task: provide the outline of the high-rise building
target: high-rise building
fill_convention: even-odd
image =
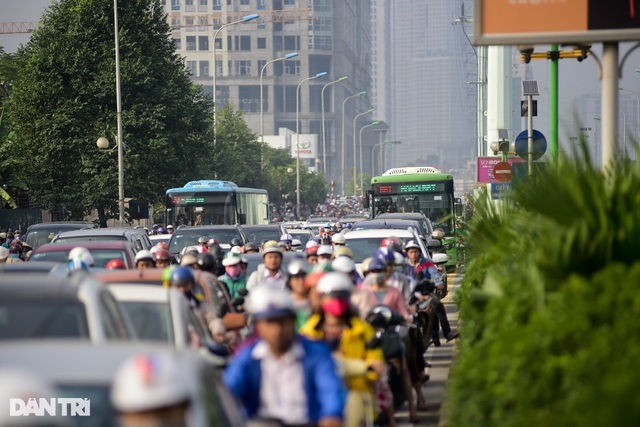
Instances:
[[[347,80],[328,86],[324,90],[327,174],[329,179],[337,181],[336,188],[340,188],[342,172],[342,106],[344,98],[362,91],[370,91],[371,74],[370,2],[357,0],[166,0],[165,5],[173,31],[172,35],[178,54],[182,55],[194,81],[203,85],[206,92],[211,94],[213,86],[213,47],[215,43],[216,97],[219,108],[230,102],[245,112],[245,119],[252,130],[260,134],[261,70],[267,62],[294,52],[298,53],[297,57],[274,62],[266,67],[262,78],[264,135],[277,135],[281,127],[296,131],[296,87],[302,80],[322,72],[328,72],[327,76],[306,82],[300,86],[299,134],[315,134],[319,142],[314,157],[306,163],[321,172],[326,168],[323,163],[322,89],[326,84],[343,76],[348,76]],[[355,97],[346,103],[345,115],[346,167],[353,165],[352,150],[352,122],[355,115],[370,108],[369,95]],[[239,20],[250,14],[260,14],[259,19],[226,27],[212,40],[221,25]]]
[[[392,61],[393,72],[394,113],[391,127],[395,138],[402,142],[397,151],[397,166],[426,165],[448,169],[462,166],[475,155],[476,135],[473,99],[468,96],[468,85],[477,83],[468,79],[468,54],[473,52],[473,48],[459,27],[452,25],[453,20],[459,18],[462,1],[438,0],[393,0],[392,9],[393,58],[386,57]]]

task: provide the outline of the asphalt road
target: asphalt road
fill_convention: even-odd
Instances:
[[[418,411],[420,422],[416,424],[410,423],[407,407],[397,413],[398,427],[405,427],[416,426],[441,427],[446,426],[446,412],[451,409],[446,407],[446,386],[450,368],[456,353],[456,339],[448,343],[441,337],[441,347],[431,345],[427,351],[425,359],[432,365],[426,370],[431,379],[424,384],[423,391],[427,405],[427,411]],[[449,294],[443,301],[447,311],[447,316],[453,331],[458,330],[458,316],[457,307],[454,301],[454,295],[459,286],[463,275],[449,275]]]

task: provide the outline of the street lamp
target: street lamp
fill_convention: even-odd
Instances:
[[[322,127],[323,149],[323,174],[326,179],[327,174],[326,165],[326,132],[325,115],[324,92],[327,87],[334,84],[348,79],[348,76],[343,76],[339,78],[324,85],[321,92],[322,112]]]
[[[299,219],[300,217],[300,172],[299,174],[300,166],[300,154],[299,137],[300,133],[299,128],[299,113],[300,107],[299,94],[301,85],[305,82],[311,80],[324,76],[328,74],[327,72],[321,72],[313,76],[301,80],[297,86],[296,91],[296,197],[296,218]]]
[[[374,132],[378,133],[379,140],[379,144],[382,144],[384,135],[387,131],[389,129],[385,128],[382,128],[374,130]],[[373,177],[375,174],[375,164],[372,159],[371,168],[371,176]],[[374,144],[374,146],[372,149],[372,158],[373,156],[373,150],[377,144]]]
[[[265,63],[261,69],[260,74],[260,112],[261,134],[261,142],[264,146],[264,127],[263,94],[263,75],[265,70],[268,65],[274,62],[283,60],[287,60],[294,57],[298,56],[298,52],[292,52],[294,53],[289,53],[282,57],[276,58],[269,61]],[[261,170],[264,166],[264,154],[262,151],[261,160]],[[260,149],[263,150],[263,148]]]
[[[365,128],[378,125],[380,124],[380,121],[375,121],[371,123],[364,126],[360,129],[359,136],[359,144],[360,166],[360,190],[363,191],[363,166],[362,145],[362,133]]]
[[[357,180],[357,153],[356,148],[357,150],[356,143],[356,123],[358,118],[367,114],[373,113],[376,109],[370,109],[366,111],[355,116],[353,122],[353,154],[354,160],[353,158],[354,164],[353,178],[354,194],[354,198],[357,194],[356,192]]]
[[[341,182],[341,196],[344,197],[345,193],[345,168],[346,170],[345,161],[346,156],[345,133],[345,105],[347,100],[351,99],[356,97],[365,95],[368,92],[362,91],[358,93],[347,97],[343,100],[342,107],[342,162],[341,169],[342,167]]]
[[[216,110],[217,106],[216,97],[217,88],[216,79],[217,72],[216,59],[216,42],[217,36],[221,30],[232,25],[248,22],[259,18],[259,14],[251,14],[243,17],[242,19],[222,25],[214,34],[213,39],[213,121],[214,143],[214,147],[216,144]]]
[[[638,130],[638,141],[636,142],[640,143],[640,93],[633,91],[620,87],[619,90],[622,91],[631,93],[635,95],[637,99],[637,104],[638,124],[637,122]]]

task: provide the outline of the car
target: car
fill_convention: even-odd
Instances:
[[[47,274],[63,276],[68,273],[67,266],[57,262],[46,262],[45,261],[36,263],[24,262],[12,263],[8,264],[4,263],[0,263],[0,275],[3,274],[40,274],[47,275]]]
[[[243,225],[242,230],[246,236],[248,242],[252,242],[260,245],[262,241],[267,240],[272,240],[279,241],[281,236],[285,233],[285,229],[280,225]]]
[[[124,240],[129,242],[134,253],[138,252],[145,249],[150,249],[152,245],[146,232],[141,227],[129,228],[124,227],[122,228],[104,228],[85,230],[70,231],[61,233],[54,238],[52,243],[75,243],[97,241],[117,241]],[[75,246],[81,246],[80,244]]]
[[[128,241],[93,241],[83,242],[53,243],[45,244],[33,251],[29,258],[29,262],[47,262],[49,261],[67,264],[68,254],[75,247],[81,246],[89,250],[93,257],[95,262],[95,267],[102,268],[106,268],[107,263],[113,259],[118,259],[123,260],[127,268],[134,268],[135,264],[135,254]]]
[[[329,223],[334,224],[332,223],[338,222],[338,218],[334,217],[309,217],[307,221],[307,225],[314,224],[322,224]]]
[[[253,272],[257,270],[258,266],[263,263],[263,259],[262,254],[258,253],[253,253],[251,254],[243,254],[242,256],[247,260],[248,264],[246,274],[247,280]],[[287,251],[283,253],[283,259],[282,266],[286,272],[288,264],[293,260],[299,260],[306,263],[306,255],[302,252]]]
[[[421,235],[427,238],[431,238],[434,228],[430,219],[420,212],[416,213],[407,213],[397,212],[395,213],[383,213],[376,216],[375,219],[381,219],[379,220],[388,219],[413,220],[418,222],[420,226],[419,230]]]
[[[156,235],[150,235],[149,238],[151,242],[152,245],[154,246],[161,242],[164,242],[168,244],[171,238],[171,234],[158,234]]]
[[[347,214],[341,217],[340,217],[339,221],[344,224],[345,223],[352,223],[358,221],[369,219],[370,219],[370,213],[366,212],[364,213],[353,213]]]
[[[220,244],[223,249],[229,249],[231,240],[235,238],[239,239],[244,246],[248,241],[241,227],[237,225],[216,225],[214,226],[182,226],[175,230],[171,237],[169,244],[169,249],[173,256],[178,259],[182,250],[188,246],[196,246],[198,240],[201,236],[205,236],[207,240],[212,239],[216,239]]]
[[[301,249],[299,250],[304,250],[305,246],[309,240],[314,236],[311,230],[305,229],[287,229],[286,232],[291,235],[293,239],[297,239],[300,241]]]
[[[419,237],[418,232],[414,229],[370,229],[366,230],[351,231],[344,234],[345,241],[345,245],[353,251],[354,257],[354,261],[359,272],[361,272],[361,265],[363,260],[374,255],[384,239],[391,237],[397,237],[406,242],[410,240],[415,240],[418,244],[423,257],[430,260],[430,254],[424,243]]]
[[[429,235],[426,236],[422,234],[421,222],[417,220],[401,219],[377,219],[360,221],[356,223],[352,226],[351,231],[374,229],[404,229],[413,228],[419,232],[419,236],[429,249],[435,249],[443,247],[441,241],[434,239]]]
[[[5,274],[0,277],[0,340],[36,338],[72,338],[89,340],[95,343],[135,338],[135,334],[128,319],[115,299],[105,286],[89,273],[81,270],[69,275],[59,276],[48,275],[45,281],[41,274]]]
[[[69,417],[70,425],[81,427],[98,426],[114,426],[119,425],[115,408],[111,404],[110,394],[113,380],[121,365],[135,355],[152,354],[177,357],[184,368],[186,374],[198,382],[193,389],[197,391],[189,405],[189,421],[185,425],[194,426],[217,425],[236,427],[245,425],[245,420],[231,394],[224,386],[218,369],[204,361],[194,351],[177,351],[164,344],[149,342],[123,342],[104,344],[90,344],[85,342],[61,340],[53,341],[30,340],[26,341],[0,343],[0,369],[28,373],[51,385],[60,397],[82,398],[90,400],[90,416],[81,416]],[[59,425],[45,422],[37,425]],[[151,382],[153,372],[149,372]]]
[[[50,243],[55,236],[61,232],[84,229],[92,229],[96,228],[96,224],[91,222],[81,222],[64,221],[60,222],[40,223],[31,225],[28,229],[24,237],[26,242],[31,248],[36,249],[43,244]]]

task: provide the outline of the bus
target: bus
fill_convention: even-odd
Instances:
[[[452,175],[444,173],[434,167],[405,167],[390,169],[380,176],[373,177],[371,181],[371,190],[365,198],[365,204],[371,207],[372,219],[382,213],[422,213],[431,220],[433,227],[442,229],[444,233],[443,246],[450,258],[446,266],[449,270],[457,266],[457,243],[455,235],[455,207],[457,200],[454,196],[454,180]]]
[[[166,190],[165,203],[167,224],[196,226],[201,225],[226,225],[243,224],[254,225],[269,224],[269,209],[268,194],[266,190],[260,189],[239,187],[233,182],[214,180],[189,181],[184,187]]]

